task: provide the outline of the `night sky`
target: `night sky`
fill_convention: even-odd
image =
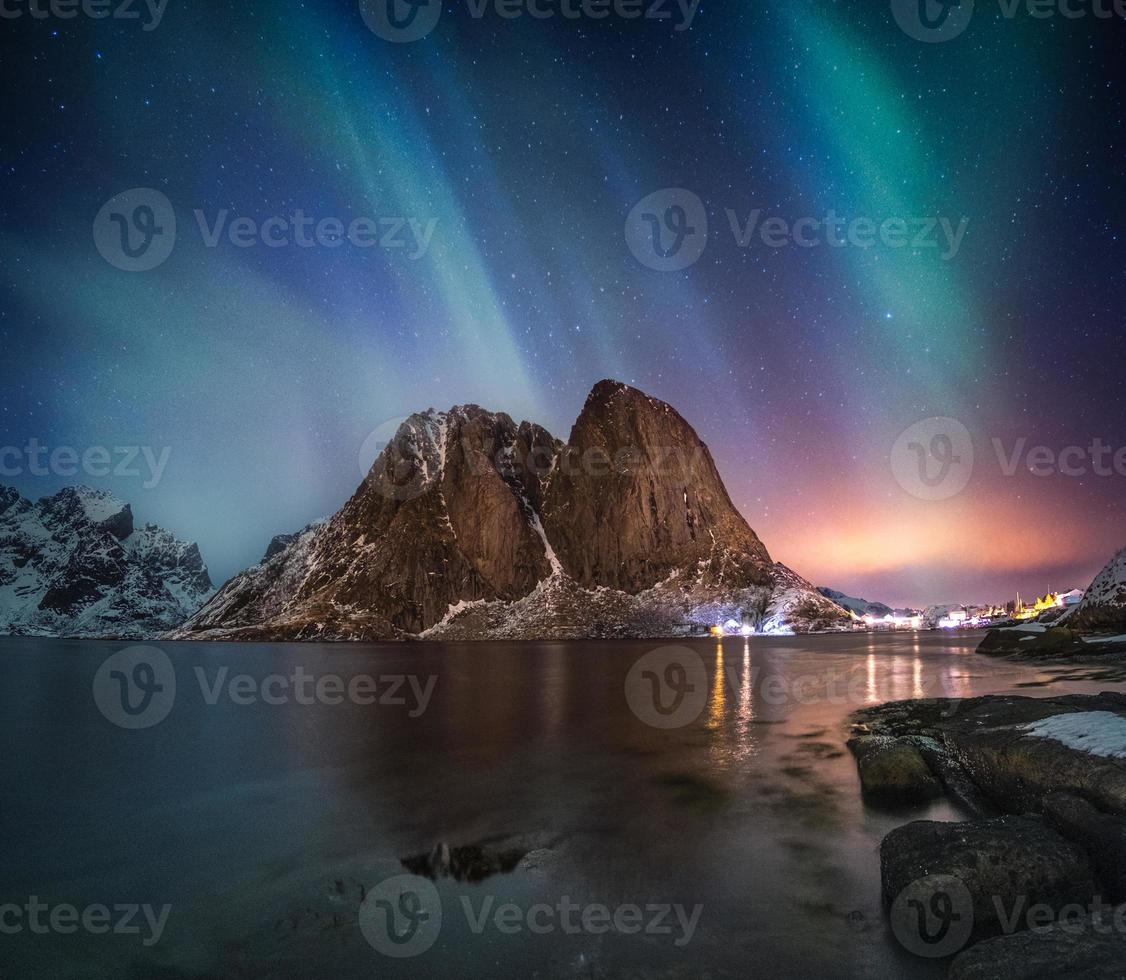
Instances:
[[[369,30],[356,2],[169,2],[157,26],[140,2],[141,20],[31,17],[27,0],[5,0],[24,16],[1,20],[3,93],[0,115],[0,446],[169,447],[168,466],[152,488],[140,476],[35,475],[11,453],[0,481],[36,498],[75,481],[111,488],[138,514],[199,543],[217,581],[260,558],[270,537],[335,511],[360,480],[359,449],[376,426],[414,410],[471,402],[541,422],[563,439],[595,380],[617,377],[675,405],[710,445],[735,502],[775,556],[817,583],[893,604],[989,600],[1084,585],[1126,539],[1126,473],[1036,476],[1024,460],[1007,477],[993,447],[1126,446],[1126,125],[1126,23],[1123,19],[1003,16],[997,2],[979,1],[964,34],[925,44],[898,27],[887,2],[701,2],[689,28],[672,0],[668,20],[471,15],[468,0],[447,0],[434,31],[411,43],[391,43]],[[792,226],[805,217],[967,221],[957,252],[923,245],[738,245],[727,210],[744,223],[755,208]],[[921,500],[894,477],[892,445],[907,426],[937,415],[959,420],[972,434],[975,464],[966,489],[946,500]],[[176,212],[175,248],[158,267],[137,273],[114,266],[95,247],[95,219],[108,200],[135,187],[160,190]],[[434,233],[423,251],[408,224],[380,246],[205,242],[222,210],[260,222],[301,210],[314,219],[408,219]],[[642,198],[670,187],[691,191],[706,209],[707,243],[698,261],[676,272],[639,262],[626,239],[627,217]]]

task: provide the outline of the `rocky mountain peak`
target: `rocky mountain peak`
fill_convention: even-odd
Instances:
[[[22,499],[19,493],[13,488],[0,486],[0,515],[5,514],[8,510]]]
[[[175,636],[244,639],[372,639],[446,635],[468,638],[591,635],[661,635],[771,604],[760,620],[778,630],[813,622],[832,626],[848,620],[846,614],[791,571],[775,563],[730,500],[709,452],[694,430],[672,407],[623,383],[605,380],[593,388],[565,446],[541,426],[471,404],[413,414],[402,421],[351,498],[328,522],[274,540],[261,563],[231,580]]]
[[[39,503],[40,508],[62,524],[75,527],[89,526],[106,530],[119,540],[125,540],[133,531],[133,514],[130,506],[108,491],[94,489],[84,485],[62,488],[54,496],[42,498]]]
[[[600,585],[635,592],[654,586],[678,569],[703,577],[725,576],[731,585],[767,584],[771,559],[766,549],[731,502],[708,449],[689,423],[671,406],[621,382],[605,380],[594,386],[554,467],[544,503],[544,526],[565,569],[579,583],[592,588]]]

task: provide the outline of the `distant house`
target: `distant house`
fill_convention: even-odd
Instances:
[[[1066,607],[1078,605],[1084,597],[1084,590],[1074,589],[1071,591],[1059,594],[1057,598],[1059,605]]]

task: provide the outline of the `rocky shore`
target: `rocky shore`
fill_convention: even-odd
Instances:
[[[1106,693],[1045,698],[1010,696],[892,702],[856,712],[849,746],[857,761],[864,797],[871,806],[903,807],[947,793],[972,819],[951,823],[916,820],[891,831],[880,847],[883,897],[897,938],[910,951],[926,957],[951,957],[950,978],[969,978],[1126,977],[1126,694]]]
[[[1126,635],[1119,633],[1085,633],[1065,625],[1049,626],[1031,623],[1024,625],[992,630],[984,638],[978,648],[980,654],[1030,661],[1079,663],[1094,665],[1126,665]]]

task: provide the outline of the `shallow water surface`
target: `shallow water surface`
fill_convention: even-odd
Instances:
[[[159,942],[138,914],[139,935],[21,929],[0,942],[0,975],[7,977],[142,978],[487,977],[940,977],[946,966],[913,958],[896,944],[881,915],[877,846],[888,829],[913,818],[959,819],[949,802],[890,815],[864,806],[846,742],[850,712],[869,703],[906,697],[1125,690],[1121,676],[1101,672],[1037,668],[976,656],[977,635],[931,633],[705,640],[680,643],[702,661],[706,692],[697,717],[680,727],[659,728],[639,705],[632,665],[661,644],[634,641],[485,644],[333,645],[158,644],[171,659],[176,691],[165,718],[148,728],[125,729],[101,712],[92,695],[100,664],[127,644],[9,638],[0,640],[5,676],[0,695],[6,775],[2,814],[6,859],[0,872],[0,902],[26,906],[31,895],[48,904],[170,907]],[[416,955],[391,958],[366,941],[356,919],[363,898],[384,879],[405,873],[399,859],[428,851],[440,840],[455,846],[511,837],[529,838],[532,851],[514,870],[474,882],[439,877],[432,946]],[[363,703],[337,692],[340,684],[371,676]]]

